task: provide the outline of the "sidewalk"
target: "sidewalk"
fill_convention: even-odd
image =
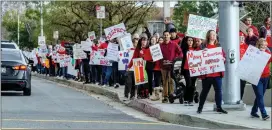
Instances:
[[[213,111],[213,103],[209,102],[206,102],[202,114],[197,114],[196,112],[198,105],[197,103],[193,106],[184,106],[183,104],[179,104],[177,99],[174,104],[164,104],[159,101],[151,101],[148,99],[139,99],[131,101],[123,101],[124,94],[124,86],[119,87],[117,90],[112,87],[106,87],[104,88],[100,86],[91,84],[85,85],[81,82],[76,81],[59,79],[54,77],[47,77],[42,75],[36,74],[32,74],[33,76],[45,79],[63,84],[80,89],[99,94],[104,95],[117,101],[144,112],[151,116],[164,121],[172,123],[196,127],[215,128],[239,129],[248,128],[267,129],[271,129],[271,119],[264,121],[260,119],[256,119],[250,118],[250,112],[252,106],[247,105],[246,111],[228,111],[228,114],[218,114]],[[266,107],[267,113],[271,114],[271,107]]]

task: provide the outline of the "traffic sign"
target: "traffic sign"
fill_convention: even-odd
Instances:
[[[105,6],[96,6],[96,11],[98,20],[99,19],[104,19],[105,17]]]
[[[39,36],[38,39],[38,45],[41,46],[46,44],[45,40],[45,36]]]

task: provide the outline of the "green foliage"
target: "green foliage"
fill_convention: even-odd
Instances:
[[[193,1],[179,1],[176,7],[175,9],[174,7],[174,12],[173,19],[177,28],[180,32],[186,32],[187,28],[187,26],[183,26],[182,24],[184,19],[184,13],[188,12],[189,13],[194,13],[201,16],[207,17],[211,17],[217,13],[216,10],[218,6],[218,2],[210,1],[199,1],[201,2]]]

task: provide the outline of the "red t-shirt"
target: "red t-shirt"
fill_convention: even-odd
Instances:
[[[261,76],[262,78],[266,78],[270,76],[270,64],[272,61],[272,57],[270,57],[270,59],[265,67]],[[265,52],[271,55],[271,52],[267,50]]]
[[[245,43],[241,43],[240,46],[240,60],[241,60],[246,51],[248,47],[249,46]]]
[[[184,68],[185,70],[189,70],[188,58],[186,54],[186,60],[185,61]],[[193,51],[195,49],[193,48],[189,48],[189,51]]]

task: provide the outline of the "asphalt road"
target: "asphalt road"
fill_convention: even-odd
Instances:
[[[20,93],[8,92],[2,92],[2,129],[36,129],[86,129],[84,128],[93,129],[179,129],[186,128],[183,126],[173,125],[160,122],[155,122],[138,119],[112,107],[101,101],[89,95],[75,90],[70,88],[63,87],[55,83],[32,77],[32,96],[24,96]]]

